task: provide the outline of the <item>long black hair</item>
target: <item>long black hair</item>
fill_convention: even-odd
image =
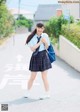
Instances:
[[[27,37],[26,44],[28,44],[28,43],[33,37],[36,33],[37,31],[35,28],[34,31]],[[42,23],[37,23],[36,27],[40,28],[44,27],[44,24]]]

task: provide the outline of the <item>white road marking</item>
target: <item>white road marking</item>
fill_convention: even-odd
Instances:
[[[21,64],[16,64],[14,70],[17,71],[21,70],[24,71],[30,71],[28,69],[28,65],[26,64],[19,63]]]
[[[13,64],[6,64],[5,69],[4,67],[5,71],[6,72],[13,70]]]
[[[29,72],[28,65],[27,63],[21,63],[21,61],[23,57],[20,55],[17,56],[18,63],[14,64],[6,64],[4,67],[5,73],[2,80],[0,84],[0,89],[5,89],[3,88],[7,85],[12,86],[16,86],[14,85],[19,86],[21,86],[22,89],[26,89],[27,87],[27,82],[29,78],[29,75],[25,75],[21,74],[20,73],[16,74],[13,75],[13,71],[15,74],[15,71],[22,72],[22,71],[25,72],[23,71]],[[36,84],[37,86],[40,85],[40,84],[35,81],[34,83],[34,87]]]
[[[21,63],[16,63],[16,65],[12,64],[6,64],[5,69],[4,67],[5,71],[5,72],[14,71],[29,71],[28,66],[27,64]]]
[[[24,76],[23,74],[19,74],[15,75],[5,74],[0,84],[0,89],[4,89],[4,88],[7,84],[12,86],[13,85],[17,85],[15,86],[20,85],[22,89],[26,89],[27,87],[27,82],[29,78],[29,76]],[[37,85],[37,86],[41,84],[36,82],[35,81],[34,86]]]

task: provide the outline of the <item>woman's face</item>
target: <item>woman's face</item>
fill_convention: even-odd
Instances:
[[[44,27],[40,27],[42,28],[38,27],[36,28],[37,32],[37,35],[41,35],[43,33],[44,29]]]

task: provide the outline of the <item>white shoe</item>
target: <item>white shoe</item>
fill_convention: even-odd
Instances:
[[[41,98],[40,96],[40,100],[47,99],[51,98],[50,97],[50,93],[49,92],[45,92],[45,93]]]
[[[25,98],[29,98],[30,96],[30,92],[28,91],[26,91],[24,97]]]

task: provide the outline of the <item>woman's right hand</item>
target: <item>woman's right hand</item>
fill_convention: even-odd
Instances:
[[[31,47],[30,47],[32,51],[35,51],[42,43],[41,39],[37,44]]]

